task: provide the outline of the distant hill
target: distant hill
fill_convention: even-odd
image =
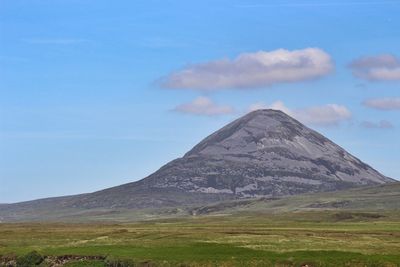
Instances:
[[[347,152],[341,147],[282,112],[273,110],[259,110],[250,113],[234,121],[206,138],[182,157],[170,162],[151,175],[139,181],[87,194],[38,200],[0,206],[0,220],[38,220],[46,218],[62,218],[73,214],[78,217],[80,213],[92,213],[96,214],[107,211],[112,213],[116,210],[137,210],[173,207],[193,206],[229,200],[251,198],[275,198],[300,194],[341,190],[357,187],[378,185],[394,182]]]

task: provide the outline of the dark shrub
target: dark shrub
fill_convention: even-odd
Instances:
[[[33,251],[23,256],[19,256],[16,261],[17,267],[27,267],[36,266],[43,262],[44,258],[37,252],[35,251]]]
[[[153,267],[160,266],[156,264],[149,261],[146,261],[140,262],[132,260],[124,259],[117,259],[110,257],[109,256],[106,260],[106,265],[109,267]]]

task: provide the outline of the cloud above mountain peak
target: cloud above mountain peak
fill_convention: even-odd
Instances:
[[[343,121],[349,120],[352,116],[352,114],[348,108],[342,105],[334,104],[330,104],[319,106],[314,106],[303,108],[298,108],[292,109],[288,107],[281,101],[276,101],[269,105],[268,105],[261,102],[250,105],[249,110],[250,111],[267,108],[278,110],[280,110],[293,117],[303,123],[310,125],[325,126],[329,126],[336,125]]]
[[[280,49],[272,51],[260,51],[252,53],[243,53],[239,55],[234,59],[222,59],[196,64],[190,65],[165,77],[161,81],[161,86],[165,88],[178,89],[194,89],[208,91],[226,89],[237,89],[256,88],[268,86],[281,83],[289,83],[315,79],[320,78],[332,72],[335,67],[330,55],[321,49],[317,48],[307,48],[300,50],[292,50]]]

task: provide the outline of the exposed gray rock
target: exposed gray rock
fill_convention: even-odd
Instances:
[[[187,192],[200,192],[212,194],[231,194],[239,198],[247,197],[276,196],[290,195],[309,192],[329,191],[365,185],[383,184],[392,181],[350,154],[331,141],[280,111],[270,110],[259,110],[250,113],[228,125],[206,138],[181,158],[173,161],[163,167],[157,172],[138,183],[155,188],[178,188]]]

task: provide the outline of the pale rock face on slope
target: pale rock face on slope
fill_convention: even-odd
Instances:
[[[142,186],[156,188],[177,188],[187,192],[198,192],[214,194],[230,194],[240,198],[249,197],[290,195],[309,192],[329,191],[359,186],[381,184],[393,181],[359,160],[331,141],[280,111],[270,110],[259,110],[250,113],[229,124],[203,140],[184,156],[169,163],[153,174],[136,184]]]

